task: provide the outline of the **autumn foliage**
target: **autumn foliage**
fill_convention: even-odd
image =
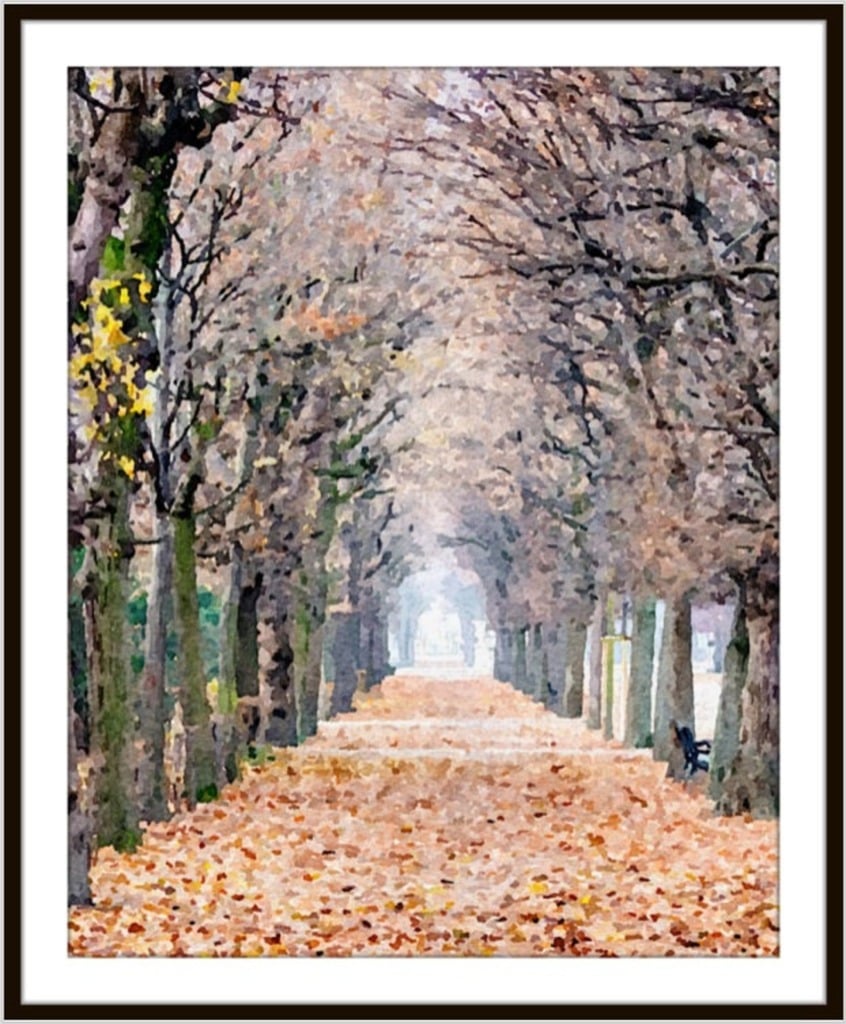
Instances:
[[[300,748],[273,750],[273,759],[225,790],[220,801],[148,828],[143,849],[132,855],[101,849],[92,873],[96,908],[71,911],[69,951],[74,955],[187,956],[513,955],[619,956],[776,955],[778,951],[777,838],[773,822],[715,818],[699,786],[669,783],[648,756],[604,742],[581,723],[561,720],[505,685],[483,680],[446,682],[393,677],[360,700],[359,711],[336,719]]]
[[[768,68],[596,68],[308,69],[202,68],[70,68],[68,80],[69,888],[74,955],[424,954],[771,955],[777,950],[775,825],[779,809],[778,69]],[[449,581],[461,672],[476,678],[453,683],[409,676],[432,595],[420,582],[429,572]],[[696,709],[693,662],[706,656],[720,693],[714,716]],[[674,737],[677,725],[713,750],[708,772],[691,777]]]

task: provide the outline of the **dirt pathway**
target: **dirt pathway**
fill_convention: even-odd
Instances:
[[[101,850],[92,875],[96,907],[70,911],[70,952],[76,955],[315,955],[772,955],[778,952],[776,824],[714,817],[700,788],[667,782],[648,753],[624,750],[587,731],[582,722],[559,719],[509,687],[489,680],[442,681],[394,677],[363,698],[357,712],[321,725],[318,735],[300,748],[275,751],[275,760],[248,772],[217,801],[148,829],[143,847],[131,856]]]

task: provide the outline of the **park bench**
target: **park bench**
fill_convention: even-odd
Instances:
[[[712,743],[707,740],[696,740],[692,731],[689,727],[675,725],[676,736],[684,754],[684,773],[689,777],[693,776],[697,770],[709,771],[709,763],[702,758],[702,754],[710,754]]]

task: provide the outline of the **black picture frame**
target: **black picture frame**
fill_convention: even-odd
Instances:
[[[499,1019],[540,1018],[629,1019],[842,1019],[843,907],[843,696],[842,692],[843,438],[842,398],[843,390],[843,9],[839,4],[765,6],[749,5],[538,5],[512,6],[245,5],[241,6],[8,4],[4,8],[4,84],[6,171],[4,406],[5,448],[5,699],[5,971],[4,1020],[149,1018],[274,1019],[291,1016],[392,1019],[479,1015]],[[36,22],[62,23],[84,21],[189,21],[213,24],[225,20],[324,21],[328,32],[337,21],[422,20],[443,22],[446,31],[455,21],[602,21],[611,32],[625,22],[665,22],[670,14],[673,22],[693,27],[695,22],[820,22],[825,33],[825,382],[818,397],[825,410],[825,796],[825,996],[820,1003],[666,1003],[568,1002],[564,991],[560,1002],[541,1004],[519,999],[498,1005],[483,1001],[455,1003],[432,1001],[338,1004],[332,1001],[225,1004],[191,1003],[52,1002],[49,977],[44,977],[44,999],[24,1002],[22,979],[22,936],[24,927],[38,927],[24,918],[22,878],[28,867],[23,848],[22,738],[23,684],[27,652],[23,642],[22,590],[33,583],[20,553],[28,513],[23,503],[24,472],[34,469],[23,462],[23,334],[25,317],[34,313],[23,306],[22,248],[25,244],[22,196],[27,184],[26,170],[18,158],[25,129],[22,98],[22,41],[25,24]],[[45,685],[44,699],[64,700],[64,683],[59,680],[55,694]],[[61,339],[44,341],[54,359]],[[52,756],[63,761],[65,751],[54,751]]]

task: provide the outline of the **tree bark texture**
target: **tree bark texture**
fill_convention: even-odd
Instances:
[[[175,621],[178,640],[178,668],[185,728],[186,752],[185,784],[187,804],[192,808],[199,802],[208,802],[218,795],[214,745],[211,731],[210,710],[206,696],[206,682],[202,657],[195,552],[195,523],[193,515],[187,511],[173,517],[173,541],[174,545],[173,574]]]
[[[717,809],[724,814],[748,813],[756,817],[773,817],[779,813],[779,589],[777,560],[773,557],[761,560],[746,581],[746,610],[749,650],[746,681],[742,694],[739,747],[724,783]]]
[[[361,616],[356,612],[345,612],[332,614],[332,650],[334,666],[334,686],[331,703],[331,714],[335,715],[351,711],[357,684],[357,670],[360,666],[361,656]]]
[[[688,595],[669,597],[665,603],[664,618],[659,660],[656,700],[653,756],[657,760],[668,761],[667,777],[679,779],[684,776],[684,754],[675,737],[674,725],[688,727],[695,734],[694,694],[693,690],[691,605]]]
[[[83,722],[77,707],[83,705],[82,690],[88,686],[87,655],[85,640],[85,619],[82,595],[75,588],[71,557],[68,561],[69,604],[69,657],[67,722],[68,818],[68,905],[90,905],[91,895],[89,874],[94,843],[94,823],[92,819],[89,794],[83,781],[80,762],[90,749],[90,723]],[[85,696],[83,712],[89,707],[89,699]]]
[[[237,779],[245,746],[256,741],[259,716],[259,700],[258,603],[262,588],[262,575],[251,566],[243,549],[236,542],[231,553],[228,584],[221,611],[220,672],[217,714],[214,718],[212,729],[215,740],[218,785]]]
[[[92,901],[89,874],[92,859],[93,825],[80,771],[80,751],[77,741],[78,730],[72,682],[69,675],[68,709],[68,905],[90,905]]]
[[[558,714],[562,713],[565,689],[567,652],[566,645],[566,630],[561,626],[545,623],[543,627],[544,647],[544,667],[545,685],[542,700],[545,707]]]
[[[607,597],[605,625],[606,638],[603,643],[604,672],[603,727],[603,735],[605,739],[613,739],[614,735],[615,674],[616,640],[612,638],[616,635],[615,612],[615,601],[613,595]]]
[[[546,679],[544,641],[543,629],[541,624],[537,623],[528,627],[526,632],[527,688],[529,695],[539,702],[543,702],[546,689]]]
[[[372,596],[365,600],[361,616],[362,628],[362,667],[366,673],[366,685],[368,689],[379,684],[391,672],[388,660],[388,633],[386,624],[383,618],[379,602]]]
[[[528,692],[527,638],[528,628],[520,627],[514,630],[513,661],[513,675],[512,680],[514,687],[522,692]]]
[[[89,605],[87,645],[91,656],[89,679],[93,689],[94,741],[96,749],[102,756],[102,764],[96,774],[96,823],[97,841],[100,846],[111,846],[120,851],[134,850],[141,838],[131,762],[134,722],[130,686],[129,646],[126,607],[128,599],[130,531],[128,513],[128,485],[118,477],[115,482],[116,506],[110,518],[104,521],[101,550],[95,555],[96,569],[93,599]]]
[[[584,664],[588,630],[586,623],[576,620],[569,620],[566,627],[565,647],[566,655],[563,706],[564,717],[575,718],[582,717],[584,702]]]
[[[236,628],[236,647],[234,660],[236,692],[237,697],[257,697],[259,693],[258,654],[258,625],[257,606],[262,587],[262,577],[260,573],[254,575],[251,581],[242,587],[237,605]]]
[[[293,623],[293,641],[291,645],[293,653],[294,693],[296,705],[296,743],[301,744],[317,732],[319,703],[322,669],[324,610],[311,601],[301,598],[296,608]]]
[[[499,681],[509,683],[513,682],[513,665],[514,635],[512,629],[506,625],[501,625],[497,628],[494,655],[494,677]]]
[[[631,665],[626,710],[624,741],[627,746],[638,748],[650,747],[653,743],[652,726],[652,685],[654,662],[654,649],[656,625],[656,599],[650,596],[636,596],[633,603],[632,620],[632,642]]]
[[[227,584],[222,604],[220,643],[220,681],[218,707],[228,707],[239,696],[237,683],[240,635],[239,637],[239,611],[243,584],[245,555],[240,544],[236,543],[231,550]],[[256,691],[244,696],[256,696],[258,680],[256,676]]]
[[[600,597],[596,602],[591,620],[589,658],[588,703],[586,725],[592,729],[600,729],[602,724],[602,692],[603,678],[602,674],[603,658],[603,636],[606,610],[604,598]]]
[[[291,627],[284,597],[278,592],[261,596],[258,607],[266,648],[263,654],[263,678],[260,684],[261,691],[267,695],[268,714],[262,739],[275,746],[295,746],[297,741],[296,720],[296,705],[293,680],[293,662],[294,658],[290,634]],[[239,700],[242,718],[247,726],[247,742],[254,742],[259,738],[260,724],[255,698],[247,697]]]
[[[173,615],[172,587],[173,549],[170,516],[158,514],[155,521],[155,535],[160,541],[153,547],[151,577],[148,591],[143,674],[139,707],[139,738],[142,744],[143,770],[141,774],[140,811],[146,821],[164,821],[171,815],[168,806],[168,783],[165,767],[165,738],[167,727],[166,696],[167,648],[168,627]]]
[[[735,608],[730,637],[723,661],[723,677],[714,738],[710,760],[710,795],[718,802],[722,795],[724,783],[739,750],[742,707],[742,697],[747,675],[749,655],[749,639],[746,621],[745,588],[741,587]]]

